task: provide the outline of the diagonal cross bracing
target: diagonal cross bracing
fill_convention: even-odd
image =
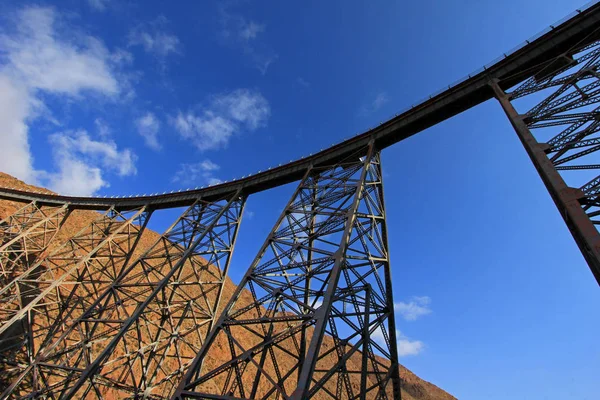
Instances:
[[[564,53],[540,66],[540,72],[507,94],[495,83],[491,83],[495,93],[543,180],[597,280],[600,284],[600,234],[597,228],[600,223],[600,177],[595,170],[600,169],[600,92],[600,41],[590,39],[599,37],[600,29],[596,28],[595,32]],[[519,115],[513,103],[518,103],[530,110]]]
[[[399,398],[399,380],[383,196],[383,187],[379,155],[372,144],[337,164],[309,169],[219,319],[172,398],[213,398],[272,399],[326,397],[344,399]]]
[[[168,396],[202,343],[215,318],[231,258],[245,199],[237,193],[221,201],[207,202],[200,199],[193,205],[147,250],[119,274],[100,296],[50,345],[44,350],[35,362],[39,370],[53,383],[46,389],[56,398],[114,398],[147,396],[151,398]]]
[[[4,286],[28,269],[31,264],[36,260],[52,241],[67,218],[71,211],[67,204],[60,207],[39,207],[36,203],[32,202],[0,222],[0,286]]]
[[[126,264],[146,224],[148,214],[143,207],[135,210],[119,212],[111,209],[84,228],[47,256],[39,259],[15,279],[0,289],[0,354],[4,368],[1,397],[10,395],[15,396],[42,391],[48,384],[33,361],[52,337],[70,325],[70,320],[78,315],[98,294],[98,289]]]

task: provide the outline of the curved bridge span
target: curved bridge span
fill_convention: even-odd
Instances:
[[[380,152],[386,148],[494,97],[508,118],[599,284],[600,276],[600,174],[600,64],[600,2],[595,2],[488,66],[370,130],[307,157],[247,177],[199,189],[159,195],[109,198],[64,196],[0,188],[0,198],[25,204],[0,222],[0,399],[8,398],[280,399],[401,399],[401,388]],[[295,181],[300,182],[237,288],[226,278],[247,196]],[[178,206],[185,210],[161,235],[145,229],[154,214]],[[577,185],[567,184],[561,172],[583,173]],[[523,97],[535,106],[520,113],[515,108]],[[594,178],[581,185],[595,169]]]
[[[494,91],[490,85],[490,81],[497,80],[500,87],[506,90],[534,76],[546,67],[547,63],[581,43],[591,43],[598,39],[597,29],[600,24],[600,2],[577,14],[516,51],[458,84],[436,95],[372,129],[312,155],[244,178],[200,189],[149,196],[137,196],[117,198],[77,197],[31,193],[0,187],[0,198],[26,202],[35,200],[45,205],[56,205],[68,203],[74,208],[105,209],[115,206],[120,209],[134,208],[144,205],[156,208],[166,208],[190,205],[200,196],[208,200],[220,198],[241,189],[247,195],[299,180],[310,166],[331,165],[362,148],[366,148],[369,142],[374,141],[376,148],[381,150],[494,97]]]

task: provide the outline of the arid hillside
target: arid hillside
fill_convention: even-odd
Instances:
[[[402,399],[407,400],[451,400],[456,398],[434,385],[420,378],[401,365],[400,375],[402,382]],[[63,242],[90,224],[100,216],[97,212],[89,211],[75,211],[70,215],[49,247],[44,254],[38,256],[42,257],[51,252]],[[157,240],[160,234],[147,229],[141,237],[132,259],[136,259]],[[0,187],[16,188],[23,190],[49,191],[28,185],[4,173],[0,173]],[[0,199],[0,221],[20,209],[24,204]],[[228,301],[236,286],[228,279],[223,291],[223,298],[221,302],[221,308]],[[224,351],[220,355],[216,351],[205,364],[207,367],[219,365],[229,360],[222,359],[222,354],[228,354]],[[10,371],[4,371],[0,370],[0,375],[4,375],[1,381],[0,393],[13,377]],[[106,398],[119,398],[123,395],[107,389],[102,395]],[[161,370],[170,370],[177,371],[178,367],[173,360],[173,365],[166,363],[160,366]],[[360,355],[350,358],[349,362],[356,365],[356,370],[360,369]],[[250,302],[251,297],[249,292],[243,294],[240,302]],[[332,346],[332,338],[326,338],[322,346]],[[192,350],[195,346],[190,346],[189,354],[185,355],[190,358],[194,355]],[[280,359],[281,363],[294,362],[290,357],[290,360]],[[223,347],[226,343],[217,343],[216,348]],[[242,334],[238,339],[244,344],[244,338]],[[352,386],[360,384],[354,381]],[[249,347],[253,343],[246,343]]]

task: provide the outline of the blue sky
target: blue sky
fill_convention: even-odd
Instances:
[[[554,0],[375,2],[202,2],[170,3],[147,1],[130,4],[113,0],[4,3],[0,3],[0,131],[3,147],[0,170],[62,193],[92,195],[142,194],[184,189],[238,177],[309,154],[375,125],[409,105],[488,62],[582,5],[578,2]],[[600,290],[498,104],[492,100],[382,152],[398,328],[402,333],[402,363],[419,375],[462,399],[594,399],[600,391],[600,348],[598,344]],[[238,281],[294,189],[292,184],[250,197],[230,275]],[[166,226],[166,216],[153,222],[156,229]]]

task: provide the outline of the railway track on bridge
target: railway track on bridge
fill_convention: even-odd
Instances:
[[[120,196],[107,198],[89,197],[78,197],[25,192],[8,188],[0,188],[0,198],[26,202],[35,200],[41,204],[52,205],[68,203],[74,208],[93,209],[107,209],[114,206],[118,209],[134,208],[145,205],[157,208],[166,208],[190,205],[200,196],[206,200],[217,199],[239,190],[248,195],[299,180],[310,166],[331,165],[373,141],[378,149],[383,149],[494,97],[494,93],[489,81],[497,80],[501,88],[506,90],[538,74],[546,65],[548,61],[567,51],[583,41],[593,42],[599,35],[597,31],[600,24],[600,3],[596,3],[583,10],[579,10],[559,25],[552,26],[536,38],[528,41],[515,50],[502,56],[496,61],[469,75],[459,82],[415,105],[391,119],[370,130],[303,158],[256,173],[243,178],[197,189],[145,196]]]

